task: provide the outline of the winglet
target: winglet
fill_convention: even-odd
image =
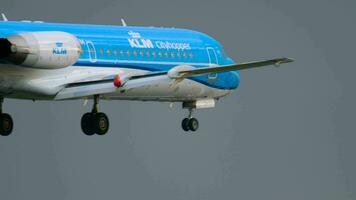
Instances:
[[[124,19],[122,18],[121,17],[122,26],[126,27],[127,25]]]
[[[5,14],[3,13],[1,13],[1,15],[3,19],[3,21],[8,21],[8,20]]]

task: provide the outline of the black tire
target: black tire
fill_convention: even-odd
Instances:
[[[4,113],[0,115],[0,135],[4,136],[8,136],[12,133],[13,127],[13,121],[10,115],[6,113]]]
[[[90,136],[95,134],[95,132],[93,128],[93,115],[90,113],[86,113],[82,116],[81,121],[81,126],[82,130],[86,136],[87,135]]]
[[[190,119],[189,120],[188,125],[190,130],[194,132],[195,131],[197,131],[199,127],[199,123],[197,119],[196,118],[192,118]]]
[[[106,114],[104,113],[98,113],[93,116],[93,123],[94,129],[96,134],[100,135],[104,135],[108,132],[109,128],[109,120]]]
[[[188,130],[189,132],[189,119],[188,118],[184,118],[182,121],[181,125],[183,130],[187,132]]]

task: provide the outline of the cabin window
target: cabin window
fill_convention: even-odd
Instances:
[[[104,50],[101,48],[99,51],[101,55],[104,55]]]
[[[118,53],[116,49],[113,51],[114,56],[117,56]]]
[[[186,59],[188,56],[186,52],[184,52],[183,55],[184,58]]]
[[[152,56],[155,57],[156,57],[156,52],[154,51],[152,51]]]
[[[165,57],[168,58],[168,53],[167,50],[164,54]]]
[[[127,50],[126,52],[127,56],[130,56],[131,55],[130,50]]]
[[[111,53],[110,49],[107,49],[106,53],[109,57],[111,54]]]
[[[173,52],[171,52],[170,56],[171,54],[171,58],[174,58],[175,57],[175,53]]]
[[[158,54],[159,57],[163,57],[161,56],[163,55],[161,51],[159,51]]]
[[[124,56],[124,51],[122,50],[120,50],[120,55],[123,56]]]
[[[193,53],[190,53],[189,56],[191,58],[193,58]]]
[[[177,52],[177,57],[180,58],[181,58],[181,53],[179,52]]]
[[[136,57],[138,55],[135,49],[133,52],[134,57],[135,56]]]
[[[146,56],[149,57],[150,57],[150,52],[148,51],[146,51]]]
[[[144,52],[141,50],[139,53],[142,58],[144,56]]]

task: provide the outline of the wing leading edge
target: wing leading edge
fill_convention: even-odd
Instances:
[[[218,66],[218,65],[210,67],[194,69],[183,70],[177,72],[177,77],[175,78],[185,78],[193,76],[208,74],[213,73],[220,73],[224,72],[242,70],[261,67],[271,65],[279,66],[281,64],[289,63],[294,61],[293,59],[289,58],[279,58],[275,59],[267,60],[253,62],[249,62],[237,64],[228,65],[222,66]]]

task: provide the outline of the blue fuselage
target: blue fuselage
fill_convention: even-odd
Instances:
[[[197,68],[209,66],[213,64],[224,65],[235,63],[224,52],[222,46],[214,39],[205,34],[189,30],[170,28],[108,26],[100,25],[62,24],[21,22],[0,22],[0,38],[3,38],[24,32],[57,31],[67,32],[74,35],[80,40],[83,51],[80,58],[74,66],[111,67],[137,69],[152,71],[167,71],[172,68],[181,65],[189,65]],[[189,79],[213,88],[229,90],[237,88],[239,84],[239,71],[234,71],[193,77]],[[60,49],[55,49],[55,54],[66,53]]]

